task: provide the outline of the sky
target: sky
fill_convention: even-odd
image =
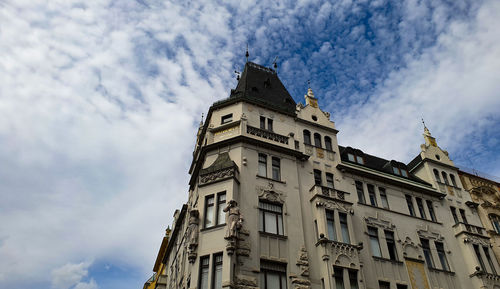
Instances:
[[[308,80],[323,110],[329,111],[339,130],[338,142],[384,158],[408,162],[419,153],[423,130],[422,117],[441,148],[448,150],[456,165],[475,169],[500,177],[500,2],[492,0],[437,1],[433,0],[319,1],[156,1],[0,0],[0,288],[48,288],[53,289],[140,288],[152,273],[153,264],[166,227],[171,224],[174,211],[187,200],[188,175],[198,123],[213,102],[227,97],[236,84],[235,71],[241,71],[245,62],[244,54],[248,43],[251,61],[270,67],[277,57],[279,77],[297,102],[303,102]]]

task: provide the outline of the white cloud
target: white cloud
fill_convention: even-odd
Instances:
[[[88,276],[88,269],[91,264],[90,262],[80,262],[82,263],[74,264],[68,263],[52,271],[52,288],[57,289],[67,289],[71,288],[76,289],[97,289],[98,287],[94,279],[92,279],[88,282],[82,282],[82,279]]]

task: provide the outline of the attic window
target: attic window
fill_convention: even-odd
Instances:
[[[393,173],[397,175],[400,175],[404,177],[408,177],[408,174],[406,169],[397,167],[395,166],[393,166]]]
[[[362,156],[351,154],[353,153],[349,153],[347,154],[348,156],[348,160],[352,162],[355,162],[359,164],[364,165],[364,160]]]
[[[437,153],[435,156],[437,160],[440,160],[440,157]]]
[[[258,92],[258,88],[256,87],[252,87],[252,91],[254,92]]]
[[[312,115],[312,119],[313,121],[317,121],[318,120],[317,117],[318,116]]]
[[[232,120],[233,114],[231,113],[232,114],[228,114],[221,117],[221,124],[225,124],[231,122]]]

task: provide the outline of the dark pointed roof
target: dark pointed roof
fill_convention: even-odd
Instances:
[[[202,175],[224,169],[226,168],[237,167],[237,166],[234,161],[232,161],[228,153],[226,152],[222,152],[224,153],[219,154],[216,160],[208,167],[200,171],[200,175]]]
[[[247,62],[243,72],[235,89],[231,91],[230,99],[239,98],[261,105],[274,110],[288,114],[295,114],[296,103],[282,83],[274,70],[251,62]]]

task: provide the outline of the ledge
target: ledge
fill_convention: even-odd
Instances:
[[[373,206],[369,204],[362,203],[358,201],[357,204],[373,208],[383,210],[385,211],[394,213],[412,218],[428,222],[436,224],[443,225],[443,223],[439,222],[437,222],[427,219],[420,218],[416,216],[414,216],[400,212],[380,207]]]
[[[431,267],[428,267],[429,271],[432,271],[440,273],[445,273],[451,275],[455,275],[456,273],[452,271],[445,270]]]
[[[200,232],[203,232],[210,231],[222,228],[226,226],[226,223],[222,224],[221,224],[213,226],[200,229]]]
[[[288,237],[284,235],[280,235],[266,232],[260,231],[259,230],[259,234],[262,236],[272,237],[283,240],[287,240],[288,238]]]
[[[208,130],[213,133],[214,133],[225,130],[226,129],[231,128],[235,126],[239,126],[241,120],[236,120],[238,121],[233,121],[219,126],[214,128],[209,128]]]
[[[374,260],[379,261],[386,262],[384,261],[389,262],[399,265],[403,265],[405,263],[402,261],[398,260],[394,260],[386,258],[374,256],[372,256]]]
[[[261,176],[257,174],[256,177],[259,178],[265,179],[271,181],[277,182],[279,183],[286,184],[286,182],[281,180],[278,180],[270,178],[263,176]]]

